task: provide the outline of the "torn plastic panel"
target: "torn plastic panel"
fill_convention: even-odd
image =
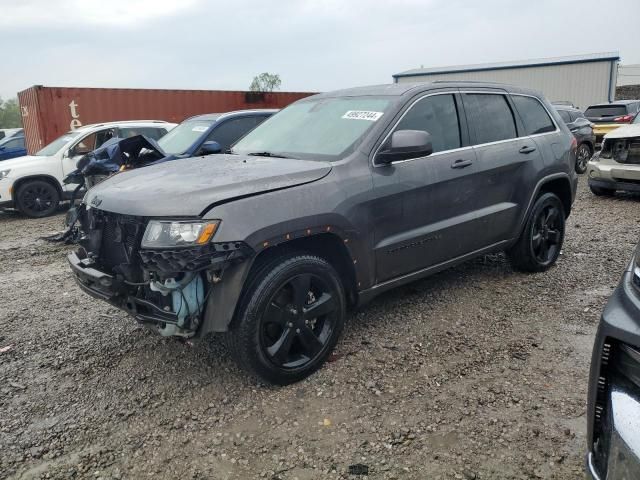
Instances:
[[[69,255],[68,259],[77,281],[84,291],[130,313],[136,320],[153,328],[161,335],[170,336],[192,337],[196,335],[203,320],[208,299],[229,268],[242,263],[255,253],[245,242],[212,243],[204,245],[166,250],[140,250],[140,242],[148,222],[147,218],[121,215],[81,206],[77,209],[81,235],[79,239],[80,249]]]

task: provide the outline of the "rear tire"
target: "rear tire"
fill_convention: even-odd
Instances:
[[[615,193],[615,189],[612,189],[594,186],[590,184],[589,187],[592,193],[597,196],[613,196]]]
[[[588,161],[591,159],[593,153],[591,147],[587,143],[583,143],[578,146],[576,156],[576,160],[575,169],[576,173],[581,174],[586,173]]]
[[[26,216],[32,218],[40,218],[48,216],[55,212],[60,202],[60,195],[57,188],[49,182],[42,180],[32,180],[20,185],[17,192],[16,199],[16,206],[19,211]]]
[[[234,323],[226,336],[229,351],[239,365],[249,372],[271,384],[284,385],[296,382],[310,375],[321,367],[337,343],[344,326],[346,299],[343,285],[337,272],[327,261],[319,257],[300,253],[280,256],[256,271],[239,302]]]
[[[565,229],[565,216],[563,204],[556,194],[548,192],[540,195],[534,204],[521,235],[516,244],[506,252],[513,266],[518,270],[528,272],[537,272],[546,271],[554,265],[560,253],[563,244]]]

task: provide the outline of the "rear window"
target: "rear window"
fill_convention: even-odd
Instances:
[[[536,98],[518,95],[513,95],[512,98],[524,125],[527,135],[531,135],[551,132],[556,129],[555,125],[545,109],[542,105]]]
[[[622,116],[627,114],[627,107],[624,105],[604,105],[600,106],[592,106],[588,108],[585,112],[585,117],[613,117]]]
[[[505,96],[500,94],[464,94],[464,102],[467,113],[471,131],[474,135],[475,140],[475,144],[480,144],[515,138],[517,136],[515,123],[513,114]]]

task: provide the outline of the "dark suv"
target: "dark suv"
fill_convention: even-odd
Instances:
[[[561,105],[554,105],[563,121],[576,138],[577,144],[576,172],[581,174],[586,171],[588,162],[594,154],[596,139],[593,128],[593,124],[589,121],[581,111],[575,108]]]
[[[129,312],[138,321],[167,336],[201,337],[211,332],[224,332],[232,353],[241,365],[270,383],[285,384],[299,380],[320,367],[334,347],[343,328],[347,309],[365,303],[382,292],[483,254],[505,250],[516,268],[537,273],[553,266],[560,252],[578,178],[574,170],[576,143],[554,108],[537,92],[497,84],[456,83],[400,84],[365,87],[321,94],[294,103],[261,124],[213,162],[202,156],[117,174],[87,193],[80,215],[83,233],[79,250],[69,255],[69,263],[82,290]]]

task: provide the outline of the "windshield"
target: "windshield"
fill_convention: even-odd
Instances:
[[[179,155],[184,153],[198,140],[204,135],[216,120],[194,120],[186,120],[158,140],[158,144],[166,154],[173,155]]]
[[[267,120],[234,145],[231,153],[244,154],[259,153],[305,159],[321,158],[331,160],[338,160],[351,152],[366,133],[383,115],[391,103],[388,98],[374,97],[343,97],[341,98],[326,98],[295,103]]]
[[[81,133],[79,132],[70,131],[66,133],[49,144],[39,151],[34,154],[37,156],[51,156],[56,154],[66,145],[71,141],[79,137]]]

